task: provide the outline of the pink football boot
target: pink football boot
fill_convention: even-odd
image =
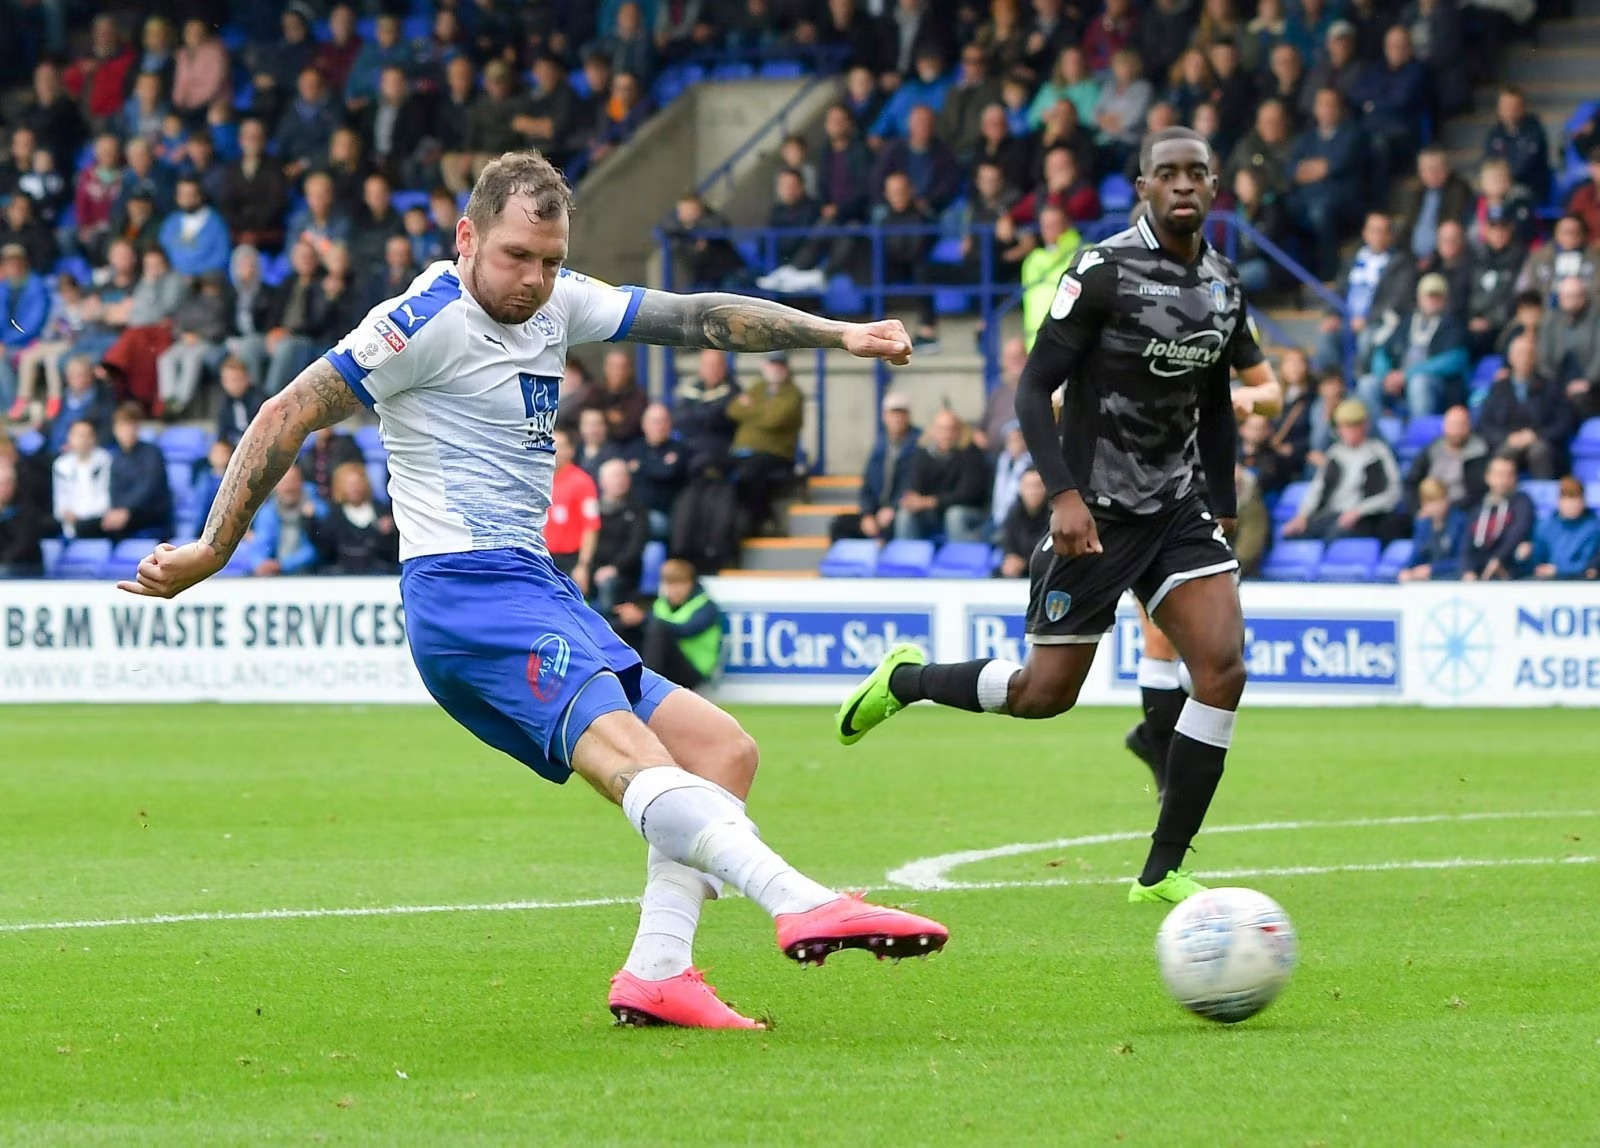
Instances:
[[[849,948],[866,949],[880,958],[924,957],[942,949],[948,940],[948,929],[935,921],[896,909],[878,906],[863,901],[859,893],[845,894],[809,912],[779,915],[775,920],[778,945],[785,955],[803,964],[822,964],[828,955]]]
[[[683,973],[663,980],[644,980],[624,970],[612,977],[609,1005],[618,1025],[639,1027],[661,1025],[697,1028],[735,1029],[765,1029],[764,1024],[743,1016],[719,999],[714,988],[706,983],[702,972],[691,967]]]

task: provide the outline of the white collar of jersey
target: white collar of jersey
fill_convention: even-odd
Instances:
[[[1136,228],[1150,249],[1155,250],[1160,249],[1160,244],[1145,216],[1141,216],[1136,223]]]

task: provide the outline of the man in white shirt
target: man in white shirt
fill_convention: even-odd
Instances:
[[[849,946],[895,957],[936,952],[949,936],[939,923],[837,894],[797,872],[761,841],[743,806],[755,769],[755,746],[729,715],[646,669],[553,563],[541,538],[551,496],[559,386],[569,346],[617,340],[742,352],[827,346],[903,364],[912,344],[898,320],[846,325],[766,301],[725,294],[684,295],[604,285],[566,270],[570,189],[538,152],[508,153],[484,167],[456,230],[458,261],[429,266],[403,296],[378,305],[349,336],[266,403],[240,442],[199,541],[180,548],[158,547],[123,590],[169,598],[220,570],[244,537],[252,517],[314,430],[337,423],[366,405],[378,411],[389,456],[390,495],[401,542],[402,590],[413,657],[432,696],[475,735],[559,784],[575,772],[616,803],[652,848],[639,932],[628,962],[612,981],[610,1007],[622,1023],[731,1028],[761,1027],[723,1004],[691,965],[691,943],[702,903],[728,882],[774,916],[780,950],[804,964]]]
[[[112,459],[108,451],[99,446],[94,425],[86,420],[78,420],[69,428],[65,450],[52,465],[53,493],[53,512],[67,538],[97,538],[103,536],[101,520],[111,508],[110,482]]]

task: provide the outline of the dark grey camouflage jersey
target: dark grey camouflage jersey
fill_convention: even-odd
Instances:
[[[1196,438],[1203,406],[1229,405],[1230,368],[1248,369],[1265,359],[1250,329],[1235,266],[1207,243],[1195,263],[1184,264],[1161,247],[1147,221],[1141,219],[1135,226],[1081,252],[1061,280],[1049,314],[1038,334],[1028,370],[1053,386],[1065,382],[1059,429],[1063,470],[1049,457],[1038,466],[1051,494],[1076,487],[1095,514],[1151,514],[1171,506],[1197,489]],[[1037,432],[1028,439],[1038,461]]]

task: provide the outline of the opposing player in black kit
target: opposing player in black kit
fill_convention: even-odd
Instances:
[[[997,658],[928,666],[916,645],[897,646],[839,708],[838,735],[847,746],[911,702],[926,700],[962,709],[1028,718],[1052,717],[1072,708],[1123,593],[1131,588],[1182,656],[1194,681],[1171,742],[1162,807],[1144,869],[1130,890],[1129,901],[1177,902],[1203,889],[1182,865],[1220,781],[1246,676],[1242,653],[1244,630],[1233,574],[1239,567],[1223,533],[1236,512],[1234,415],[1230,391],[1230,367],[1251,387],[1274,380],[1249,328],[1236,270],[1200,233],[1217,189],[1209,146],[1198,133],[1178,128],[1152,133],[1142,141],[1138,192],[1150,209],[1131,229],[1083,250],[1063,278],[1019,383],[1016,414],[1049,496],[1052,528],[1032,554],[1027,628],[1031,644],[1025,666]],[[1210,506],[1197,490],[1196,454],[1204,471]],[[1050,395],[1064,384],[1058,425]]]

